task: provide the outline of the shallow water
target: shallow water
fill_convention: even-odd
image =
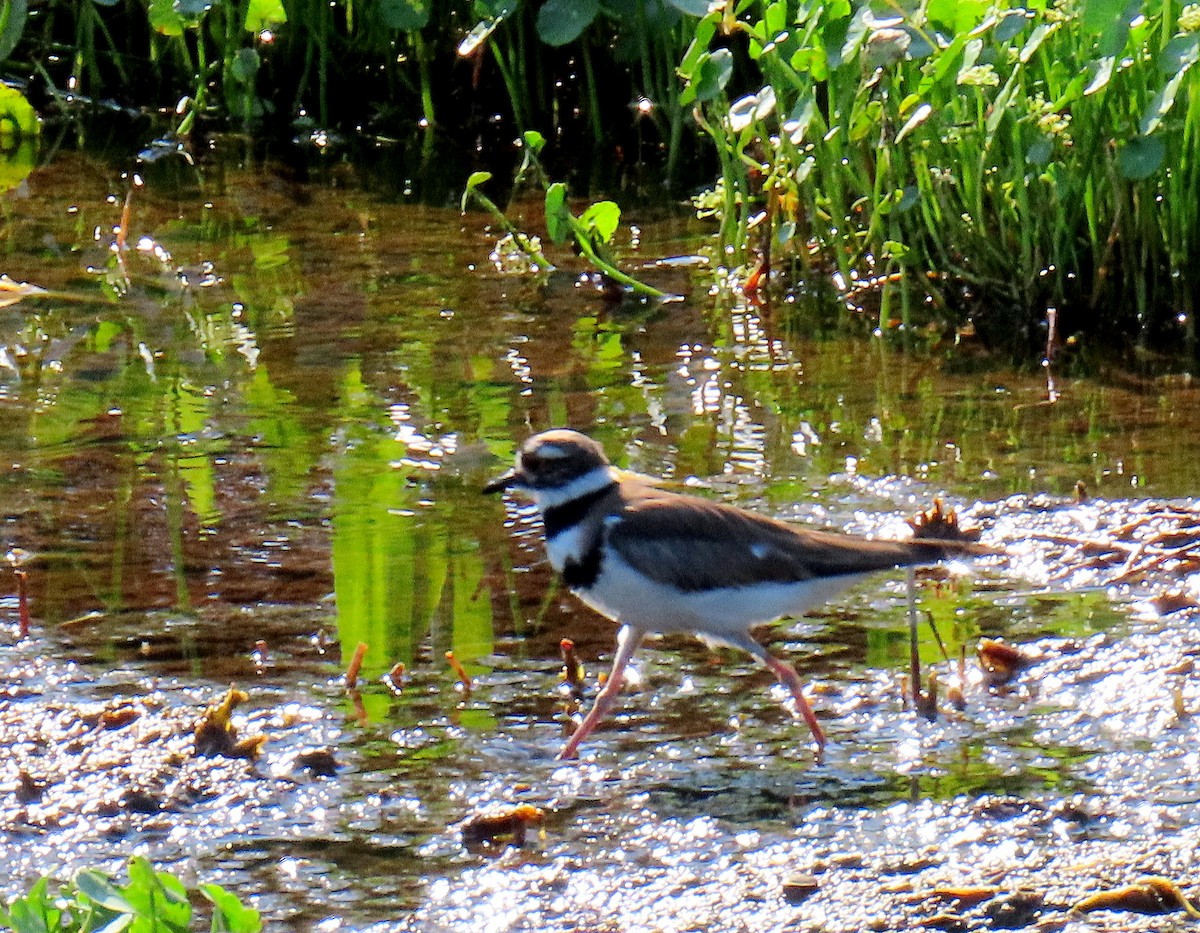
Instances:
[[[890,341],[838,336],[825,315],[735,306],[656,258],[695,253],[705,230],[682,217],[647,217],[630,264],[686,300],[655,309],[608,305],[566,267],[545,288],[493,268],[485,219],[382,194],[347,165],[311,177],[232,158],[153,164],[131,198],[128,251],[113,250],[128,185],[121,166],[64,153],[5,197],[3,272],[52,292],[0,308],[0,444],[10,464],[0,480],[6,546],[26,550],[33,637],[17,640],[15,594],[2,601],[8,688],[0,697],[2,890],[11,896],[40,872],[118,866],[134,851],[204,880],[220,880],[293,929],[825,929],[905,929],[933,918],[966,930],[997,924],[985,906],[950,910],[934,894],[941,885],[997,885],[997,900],[1025,886],[1044,898],[1037,923],[1057,930],[1080,922],[1064,912],[1083,893],[1158,873],[1189,885],[1200,818],[1191,513],[1200,475],[1191,380],[1105,370],[1085,381],[1054,372],[1058,401],[1046,405],[1047,381],[939,350],[903,352]],[[988,688],[974,659],[965,666],[965,711],[944,706],[931,724],[904,704],[907,642],[903,580],[879,578],[807,618],[774,626],[768,641],[808,679],[834,744],[819,764],[767,675],[741,656],[671,637],[640,652],[639,681],[574,765],[552,760],[565,732],[559,639],[576,640],[592,690],[613,649],[613,630],[553,583],[529,507],[478,495],[527,433],[557,424],[588,430],[623,464],[786,519],[892,536],[939,495],[1010,553],[919,587],[953,660],[985,635],[1020,644],[1034,664],[1010,684]],[[269,739],[257,761],[191,756],[191,724],[234,681],[251,695],[234,722]],[[476,812],[504,802],[531,802],[547,814],[522,847],[464,847],[461,826]],[[1099,913],[1090,927],[1165,929],[1184,920]],[[361,690],[348,696],[341,676],[357,644],[367,645]],[[927,637],[921,655],[946,685],[958,670]],[[816,892],[798,902],[784,887],[796,873],[816,878]],[[474,683],[465,692],[444,659],[452,649]],[[378,680],[398,661],[406,666],[398,693]],[[305,765],[314,749],[331,754],[336,774]],[[1152,511],[1167,499],[1184,519]]]

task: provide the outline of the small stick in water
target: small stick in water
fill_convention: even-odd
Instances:
[[[348,689],[354,689],[357,683],[362,664],[366,653],[368,649],[368,643],[360,642],[357,646],[347,669],[345,677],[345,684]]]
[[[27,571],[16,569],[15,573],[18,589],[19,617],[19,637],[23,639],[29,636],[31,623],[28,603],[27,582]]]
[[[452,669],[458,677],[464,694],[470,694],[472,690],[472,682],[468,673],[454,655],[453,651],[447,651],[445,654],[446,659]]]

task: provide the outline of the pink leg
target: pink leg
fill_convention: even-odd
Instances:
[[[557,757],[561,760],[576,758],[579,746],[594,729],[607,713],[620,691],[623,681],[625,668],[645,636],[645,631],[626,625],[619,630],[617,651],[610,674],[603,688],[597,696],[595,702],[578,729],[573,733]]]
[[[764,662],[780,681],[788,687],[795,701],[797,708],[809,727],[814,740],[818,746],[823,748],[826,743],[826,737],[810,705],[803,694],[803,683],[792,666],[765,653]]]
[[[747,633],[739,637],[722,636],[722,640],[734,646],[742,648],[757,658],[790,690],[798,710],[810,729],[813,739],[822,750],[826,743],[826,737],[811,707],[803,693],[804,685],[794,668],[790,665],[774,657]]]

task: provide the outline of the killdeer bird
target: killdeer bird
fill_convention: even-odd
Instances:
[[[542,515],[548,559],[570,589],[587,605],[620,624],[612,671],[589,712],[562,749],[559,759],[571,759],[612,705],[621,688],[625,667],[648,633],[691,632],[704,639],[743,649],[763,663],[790,691],[819,748],[826,737],[803,692],[803,683],[793,667],[771,655],[749,632],[757,624],[803,613],[872,572],[934,562],[946,556],[982,551],[970,543],[940,540],[874,540],[826,531],[799,528],[743,509],[666,490],[612,467],[600,444],[579,432],[559,429],[538,434],[521,444],[514,468],[486,485],[485,493],[513,489],[531,496]]]

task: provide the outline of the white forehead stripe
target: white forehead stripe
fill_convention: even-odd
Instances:
[[[553,460],[562,459],[568,456],[569,452],[558,446],[548,443],[544,443],[537,446],[533,452],[540,458]]]

